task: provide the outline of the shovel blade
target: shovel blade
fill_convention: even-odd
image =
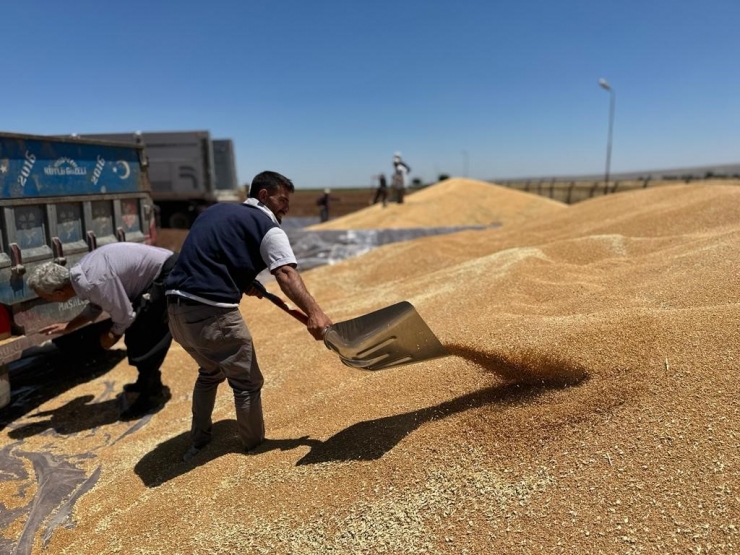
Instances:
[[[404,301],[365,315],[332,325],[325,334],[324,341],[328,348],[338,354],[345,365],[366,370],[376,370],[423,361],[450,355],[411,304]]]

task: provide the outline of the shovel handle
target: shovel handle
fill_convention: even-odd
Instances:
[[[308,325],[308,317],[299,310],[289,308],[283,300],[277,296],[267,291],[263,284],[257,280],[253,280],[252,286],[259,291],[261,295],[269,300],[274,304],[292,316],[297,320],[305,325]]]

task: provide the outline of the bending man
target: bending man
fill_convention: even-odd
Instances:
[[[178,256],[166,249],[128,242],[119,242],[100,247],[85,255],[71,270],[54,263],[47,263],[37,268],[28,278],[27,284],[40,297],[51,302],[64,302],[76,296],[89,302],[81,313],[67,323],[56,323],[41,329],[42,334],[68,333],[96,319],[104,311],[110,315],[112,326],[100,336],[101,347],[109,350],[124,334],[129,364],[138,368],[137,382],[124,386],[125,391],[139,393],[136,401],[120,415],[123,420],[138,418],[166,402],[168,392],[162,385],[160,367],[164,360],[172,340],[167,321],[166,302],[164,295],[164,282]]]

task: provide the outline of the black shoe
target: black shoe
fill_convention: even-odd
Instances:
[[[143,383],[137,380],[136,382],[125,384],[123,387],[124,392],[129,393],[140,393],[146,390],[147,386]],[[151,391],[150,395],[157,395],[163,389],[163,385],[160,380],[157,384],[148,387]]]
[[[187,462],[200,453],[208,444],[198,447],[193,445],[183,454],[182,459],[183,462]]]
[[[161,387],[157,392],[141,393],[134,403],[121,413],[120,420],[125,421],[134,420],[153,413],[158,412],[171,397],[170,389],[166,387]]]

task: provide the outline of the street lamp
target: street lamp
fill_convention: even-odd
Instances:
[[[607,154],[606,159],[605,182],[605,188],[608,186],[610,170],[610,166],[612,143],[612,136],[615,105],[615,99],[616,95],[614,90],[604,78],[601,78],[597,84],[610,93],[610,103],[609,122],[608,131]]]

